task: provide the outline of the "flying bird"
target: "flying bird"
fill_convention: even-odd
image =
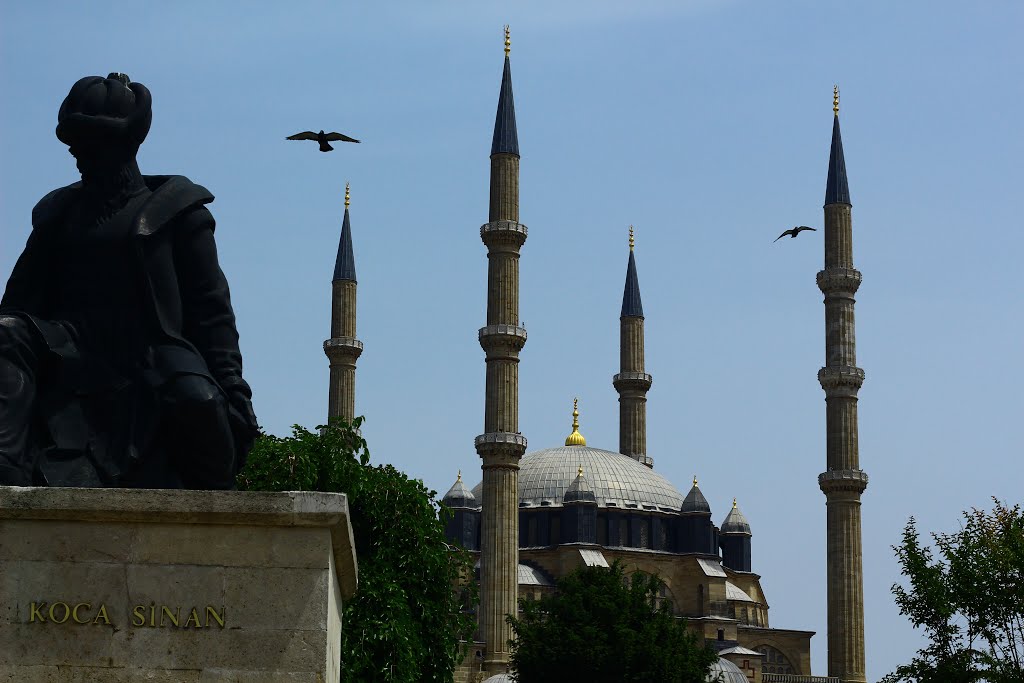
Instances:
[[[320,152],[328,152],[334,149],[329,143],[339,141],[357,143],[361,141],[336,132],[326,133],[321,129],[318,134],[311,131],[307,131],[295,134],[286,138],[288,140],[305,140],[318,141]]]
[[[816,231],[816,228],[805,226],[797,226],[793,228],[785,231],[776,238],[773,242],[778,240],[787,235],[791,238],[795,238],[800,232],[807,230]]]

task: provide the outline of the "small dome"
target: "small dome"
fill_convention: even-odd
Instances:
[[[483,683],[515,683],[515,678],[513,674],[507,673],[501,673],[492,676],[486,679]]]
[[[466,487],[461,478],[461,470],[456,481],[442,499],[442,501],[448,508],[476,508],[480,507],[477,503],[474,494]]]
[[[721,533],[738,533],[751,535],[751,529],[748,521],[737,506],[736,500],[734,499],[732,508],[722,524],[721,529]]]
[[[685,513],[692,512],[711,513],[709,504],[698,487],[696,475],[693,481],[693,485],[683,502],[680,511]]]
[[[592,488],[583,475],[583,469],[581,465],[578,470],[577,476],[570,485],[563,497],[563,503],[574,503],[579,502],[596,503],[596,497]]]
[[[748,683],[748,679],[741,669],[735,664],[726,659],[720,657],[711,667],[705,679],[709,683]]]

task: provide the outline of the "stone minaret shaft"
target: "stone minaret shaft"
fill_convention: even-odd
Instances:
[[[613,376],[613,385],[619,394],[620,414],[619,439],[619,451],[652,468],[654,462],[646,453],[646,395],[652,384],[652,377],[645,372],[644,357],[644,320],[634,254],[633,230],[630,226],[630,249],[620,319],[620,372]]]
[[[509,654],[508,641],[513,637],[505,615],[516,614],[518,579],[518,484],[519,462],[526,449],[526,440],[518,431],[518,373],[519,353],[526,341],[526,332],[519,322],[519,252],[527,237],[527,228],[519,223],[518,193],[519,155],[508,51],[510,43],[506,26],[506,53],[491,151],[489,222],[481,226],[480,233],[488,252],[487,325],[479,330],[478,338],[486,357],[486,376],[484,433],[475,438],[475,447],[482,460],[481,601],[479,618],[486,649],[484,665],[488,672],[499,673],[506,671]]]
[[[861,516],[861,497],[869,478],[859,466],[857,394],[864,380],[864,371],[856,365],[854,296],[863,278],[853,265],[851,205],[838,118],[838,93],[836,89],[833,108],[835,112],[824,211],[824,269],[817,274],[817,283],[824,296],[826,344],[826,363],[817,376],[826,396],[827,448],[827,468],[819,477],[819,486],[827,498],[827,564],[828,672],[845,683],[862,683],[866,681],[865,664]]]
[[[350,197],[348,184],[346,184],[345,209],[342,229],[332,283],[332,303],[331,338],[324,342],[324,350],[330,362],[328,419],[339,418],[351,423],[355,415],[355,380],[356,362],[363,350],[363,344],[356,337],[356,301],[357,287],[349,212]]]

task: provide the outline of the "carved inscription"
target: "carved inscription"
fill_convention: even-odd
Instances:
[[[137,628],[177,628],[182,629],[225,628],[226,607],[200,606],[189,607],[161,605],[151,603],[147,605],[135,605],[128,616],[130,625]],[[55,601],[30,602],[28,623],[51,624],[105,625],[116,626],[112,621],[107,606],[102,603]]]

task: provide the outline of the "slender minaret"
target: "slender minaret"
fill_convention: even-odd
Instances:
[[[613,377],[613,385],[619,394],[620,422],[619,449],[621,453],[633,458],[649,467],[653,467],[653,460],[646,453],[646,395],[652,384],[652,376],[644,371],[644,319],[634,254],[633,226],[629,227],[629,255],[620,318],[620,372]]]
[[[844,683],[865,683],[865,665],[861,520],[860,500],[869,480],[859,463],[857,401],[865,373],[856,365],[854,297],[863,277],[853,264],[851,206],[839,122],[839,94],[836,86],[833,100],[834,120],[824,210],[824,269],[817,274],[817,283],[824,296],[826,340],[826,363],[817,376],[826,396],[827,445],[827,469],[818,478],[820,488],[827,498],[827,591],[829,675],[837,677]]]
[[[509,29],[505,26],[505,58],[491,151],[489,222],[481,226],[480,233],[488,252],[487,325],[479,330],[478,338],[486,356],[486,376],[484,433],[475,438],[475,447],[482,461],[481,604],[480,615],[481,631],[486,644],[484,666],[488,672],[501,673],[506,671],[512,634],[505,615],[516,614],[518,579],[518,484],[519,462],[526,449],[526,440],[518,431],[518,373],[519,353],[525,344],[527,335],[519,320],[519,252],[527,237],[527,227],[519,223],[518,183],[520,162],[509,60],[510,44]]]
[[[363,343],[356,338],[356,295],[357,285],[349,214],[350,196],[350,184],[346,183],[344,216],[332,284],[332,305],[331,338],[324,342],[324,350],[330,362],[328,419],[339,418],[351,423],[355,415],[355,378],[356,362],[363,350]]]

